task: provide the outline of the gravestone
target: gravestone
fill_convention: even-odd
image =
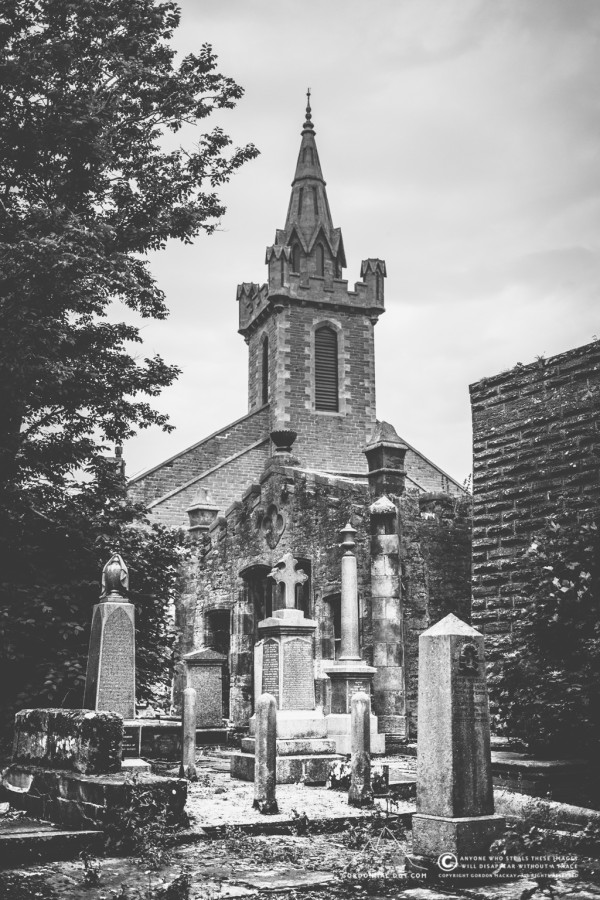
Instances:
[[[263,814],[278,814],[278,805],[276,799],[276,739],[277,735],[276,702],[272,695],[265,693],[259,699],[257,703],[256,718],[254,794],[253,808],[257,809]]]
[[[196,691],[192,688],[186,688],[183,692],[182,721],[182,758],[180,770],[180,777],[186,777],[190,779],[197,778],[196,765],[196,706],[197,700]]]
[[[341,571],[341,651],[333,666],[325,669],[331,683],[331,710],[326,718],[328,737],[335,740],[337,753],[351,754],[351,705],[353,695],[360,692],[370,695],[371,685],[377,671],[363,660],[360,651],[357,561],[354,551],[356,530],[348,523],[341,533],[343,553]],[[370,753],[385,754],[385,734],[378,734],[378,719],[370,713]]]
[[[352,696],[351,705],[351,776],[348,798],[349,805],[360,807],[373,805],[373,794],[371,784],[370,722],[371,707],[370,698],[365,692],[357,692]]]
[[[133,719],[135,715],[135,608],[125,597],[129,585],[127,568],[120,555],[114,554],[103,569],[100,602],[94,606],[92,619],[84,699],[84,707],[94,710],[116,712],[126,719]]]
[[[487,853],[491,844],[504,829],[504,819],[494,814],[490,744],[490,726],[486,679],[483,635],[451,613],[419,637],[418,753],[417,768],[417,812],[413,819],[413,846],[415,854],[436,857],[445,851],[461,856]]]
[[[223,728],[223,673],[227,660],[226,656],[211,649],[205,649],[187,654],[183,657],[186,673],[186,687],[196,690],[196,724],[198,728]]]
[[[277,783],[291,783],[302,779],[310,783],[325,783],[328,779],[331,765],[335,760],[335,743],[327,738],[327,727],[322,710],[316,708],[314,681],[314,658],[313,641],[317,623],[304,617],[302,610],[294,608],[296,585],[304,583],[308,577],[302,570],[296,568],[297,561],[289,550],[269,574],[276,582],[283,585],[283,608],[274,610],[272,616],[258,623],[259,640],[255,646],[254,663],[254,696],[257,700],[265,692],[272,697],[277,709]],[[247,780],[254,780],[257,718],[256,713],[250,720],[249,737],[242,739],[242,752],[231,755],[231,776]]]

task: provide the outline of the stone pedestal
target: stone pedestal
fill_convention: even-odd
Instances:
[[[413,848],[415,854],[436,857],[443,852],[453,852],[458,856],[486,854],[491,844],[504,830],[504,818],[494,815],[491,765],[489,712],[486,682],[483,635],[451,614],[419,636],[418,752],[417,773],[417,813],[413,818]]]
[[[187,654],[183,658],[185,667],[186,679],[185,688],[193,688],[196,692],[196,724],[198,728],[223,727],[223,671],[227,660],[224,655],[210,649],[206,649]]]
[[[361,692],[370,695],[372,680],[377,670],[361,661],[347,662],[340,660],[334,667],[324,670],[331,681],[331,713],[326,716],[327,736],[335,741],[337,752],[346,755],[351,753],[351,701],[354,694]],[[385,754],[385,734],[379,734],[377,717],[370,714],[370,738],[371,754]]]
[[[258,624],[260,639],[255,648],[255,674],[254,695],[256,699],[266,692],[274,697],[277,707],[277,783],[291,783],[302,779],[309,783],[324,783],[328,778],[331,764],[339,758],[335,754],[335,741],[327,739],[327,726],[322,710],[315,708],[313,637],[317,622],[304,618],[302,611],[289,608],[275,611],[274,615]],[[249,731],[250,737],[242,741],[242,752],[231,756],[231,776],[250,781],[254,779],[254,757],[256,730],[256,716],[251,717]]]
[[[116,712],[128,720],[135,717],[135,639],[134,620],[135,610],[134,605],[122,599],[114,600],[110,598],[95,605],[93,611],[84,699],[84,706],[92,710]]]

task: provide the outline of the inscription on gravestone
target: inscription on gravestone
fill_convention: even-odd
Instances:
[[[314,687],[314,678],[311,641],[299,638],[295,638],[286,642],[284,646],[283,667],[283,709],[314,709],[315,704]]]
[[[134,633],[132,621],[123,609],[117,609],[108,618],[104,626],[102,661],[98,690],[97,709],[117,712],[125,718],[132,718],[134,714],[134,683],[133,678],[134,666]]]
[[[269,639],[264,642],[263,649],[263,670],[262,692],[270,694],[275,697],[278,708],[280,699],[279,692],[279,642],[273,639]]]

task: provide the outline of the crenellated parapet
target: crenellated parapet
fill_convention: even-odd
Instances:
[[[386,266],[384,260],[370,259],[361,262],[362,281],[354,283],[354,290],[348,289],[348,280],[310,275],[306,276],[289,270],[290,248],[282,245],[273,245],[267,249],[267,263],[269,267],[269,280],[268,284],[243,283],[237,287],[237,298],[239,305],[239,332],[247,338],[264,320],[270,312],[293,304],[312,305],[321,309],[352,311],[368,316],[374,324],[384,311],[384,285],[383,280],[386,276]]]

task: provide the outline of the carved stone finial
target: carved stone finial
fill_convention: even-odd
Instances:
[[[307,90],[307,96],[306,117],[304,125],[304,129],[312,129],[313,125],[311,115],[311,109],[310,102],[311,92],[309,87]]]
[[[129,582],[128,569],[122,558],[119,554],[115,553],[109,560],[104,567],[102,573],[102,588],[100,599],[104,601],[117,601],[126,599],[125,595],[129,589]]]
[[[353,551],[356,544],[354,540],[354,535],[356,534],[356,530],[351,525],[349,521],[343,530],[341,530],[342,542],[339,546],[345,551],[344,556],[350,556],[354,555]]]

